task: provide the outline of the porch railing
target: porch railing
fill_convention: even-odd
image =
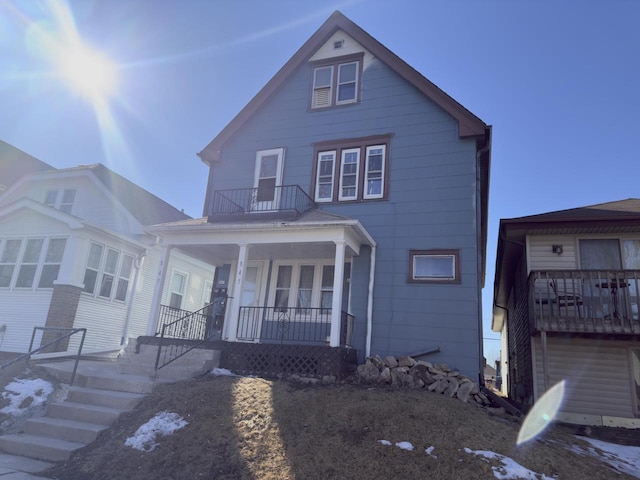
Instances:
[[[222,323],[227,297],[219,299],[197,311],[193,312],[174,308],[161,304],[160,315],[158,325],[161,325],[159,332],[160,342],[158,346],[155,369],[158,370],[208,341],[220,338]]]
[[[270,343],[307,344],[324,345],[329,343],[331,324],[331,309],[323,308],[255,307],[241,307],[239,317],[237,333],[237,339],[241,341],[250,341]],[[342,311],[340,330],[341,334],[340,345],[350,345],[354,322],[354,316]]]
[[[549,270],[547,271],[532,271],[528,278],[529,309],[532,328],[537,331],[583,333],[596,333],[630,335],[640,333],[640,270]]]
[[[299,185],[288,185],[286,186],[276,186],[215,191],[211,216],[266,212],[276,212],[289,211],[300,214],[314,207],[315,203],[304,191]]]

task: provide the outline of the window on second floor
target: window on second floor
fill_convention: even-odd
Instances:
[[[75,199],[76,193],[76,189],[71,189],[57,190],[48,190],[45,195],[45,205],[58,209],[66,213],[71,213],[72,207]]]
[[[361,67],[362,63],[360,57],[351,57],[335,61],[335,63],[318,65],[313,68],[311,108],[315,109],[354,103],[358,103],[360,89],[359,85],[361,74]]]
[[[336,202],[370,200],[388,198],[388,161],[387,154],[388,150],[389,136],[336,142],[317,144],[316,148],[314,174],[314,197],[316,202]]]

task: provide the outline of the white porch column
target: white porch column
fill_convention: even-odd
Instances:
[[[161,251],[160,263],[159,263],[150,311],[146,334],[148,336],[154,336],[157,330],[157,323],[162,299],[162,295],[166,278],[168,264],[172,247],[168,246],[164,246]]]
[[[330,347],[337,347],[340,345],[341,315],[343,287],[344,265],[346,244],[343,240],[339,242],[336,242],[336,248],[334,274],[332,308],[330,338]]]
[[[237,331],[239,318],[239,314],[242,298],[245,272],[248,259],[248,254],[250,245],[246,244],[240,244],[233,288],[231,295],[232,297],[229,312],[228,322],[225,322],[227,326],[226,334],[228,341],[233,342],[237,340]]]

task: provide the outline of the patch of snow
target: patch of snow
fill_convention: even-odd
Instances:
[[[184,427],[188,424],[181,416],[176,413],[168,412],[164,411],[157,414],[147,422],[138,428],[134,435],[125,440],[125,445],[140,451],[148,452],[154,450],[159,444],[157,441],[158,437],[167,436]]]
[[[378,442],[384,445],[385,445],[389,446],[393,444],[390,441],[386,440],[378,440]]]
[[[430,456],[437,459],[438,458],[437,455],[433,455],[432,452],[434,451],[435,447],[436,446],[431,446],[425,449],[425,453]]]
[[[395,446],[399,448],[405,450],[412,451],[414,450],[414,446],[409,442],[405,441],[403,441],[395,443]]]
[[[502,480],[514,479],[531,480],[554,480],[554,477],[549,477],[543,474],[534,472],[519,464],[512,459],[503,455],[491,451],[481,450],[472,450],[468,448],[463,448],[466,453],[477,455],[487,459],[494,459],[499,461],[503,465],[498,467],[492,467],[495,478]]]
[[[571,450],[580,454],[593,456],[617,471],[627,474],[636,478],[640,478],[640,447],[619,445],[581,436],[577,437],[591,444],[594,448],[584,449],[576,445],[571,446]]]
[[[17,415],[29,408],[38,407],[44,403],[53,391],[53,386],[51,383],[39,378],[32,379],[16,379],[5,386],[5,390],[0,394],[2,398],[9,399],[10,404],[0,409],[0,413],[12,415]],[[27,404],[29,398],[33,399]],[[27,405],[22,408],[21,405]]]
[[[228,369],[220,368],[215,368],[210,371],[210,374],[217,377],[220,376],[229,376],[233,377],[237,376],[229,370]]]

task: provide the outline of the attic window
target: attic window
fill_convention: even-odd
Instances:
[[[315,66],[313,70],[311,108],[316,109],[349,104],[357,103],[359,99],[362,60],[361,62],[361,56],[350,56],[349,58],[343,57],[341,61],[337,61],[334,63]],[[334,42],[334,48],[340,48],[335,45],[340,42]]]

